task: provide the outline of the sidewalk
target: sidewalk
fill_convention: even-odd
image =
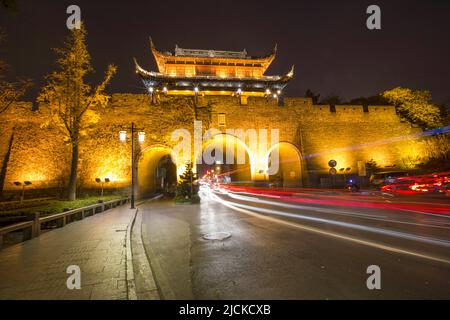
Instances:
[[[135,215],[136,210],[132,210],[126,205],[67,225],[63,228],[44,233],[39,237],[26,242],[3,249],[0,253],[0,299],[44,299],[48,300],[59,299],[67,300],[72,299],[92,300],[103,299],[128,299],[126,273],[127,250],[126,243],[127,229]],[[76,265],[81,268],[81,290],[69,290],[65,284],[70,274],[66,274],[67,266]]]

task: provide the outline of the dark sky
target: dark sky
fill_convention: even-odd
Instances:
[[[261,0],[221,1],[176,1],[130,0],[126,1],[86,0],[18,0],[20,12],[15,15],[7,14],[4,9],[0,9],[0,23],[8,33],[7,43],[0,49],[0,55],[12,65],[15,74],[32,78],[38,85],[42,84],[44,75],[54,68],[54,56],[50,48],[60,46],[66,34],[66,7],[71,4],[79,5],[88,30],[88,44],[99,80],[109,62],[119,66],[119,72],[109,87],[109,92],[142,92],[143,88],[133,72],[133,55],[148,70],[157,70],[149,49],[148,36],[152,36],[158,49],[172,50],[175,44],[185,48],[239,50],[246,48],[250,55],[261,55],[269,53],[277,41],[279,50],[277,59],[269,70],[267,74],[285,74],[293,63],[296,67],[296,76],[288,87],[288,96],[303,96],[307,87],[325,96],[334,93],[348,99],[376,94],[383,90],[399,86],[431,90],[435,102],[450,105],[450,0],[420,1],[383,1],[379,0],[341,1],[272,1]],[[382,31],[371,31],[366,28],[366,8],[371,4],[380,5],[382,12]],[[33,100],[38,90],[38,86],[28,95]]]

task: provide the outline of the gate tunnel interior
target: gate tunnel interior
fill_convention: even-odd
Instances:
[[[197,169],[198,177],[204,176],[208,171],[213,172],[222,178],[222,182],[243,183],[251,183],[253,166],[250,153],[246,145],[240,140],[232,135],[224,134],[219,134],[204,142],[201,155],[197,155]],[[199,164],[199,160],[201,157],[201,164]]]
[[[177,182],[177,168],[175,158],[171,148],[164,146],[153,146],[141,152],[141,156],[138,163],[137,194],[139,199],[143,199],[148,198],[158,192],[170,190]]]
[[[268,152],[268,164],[270,169],[269,180],[276,185],[284,187],[303,187],[302,176],[302,169],[301,156],[300,152],[295,145],[286,142],[282,142],[273,146]]]

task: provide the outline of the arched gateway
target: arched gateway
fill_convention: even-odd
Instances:
[[[139,198],[147,198],[159,191],[166,190],[176,183],[178,174],[177,169],[177,159],[171,148],[163,145],[155,145],[148,147],[141,151],[138,163],[138,168],[137,172],[138,176],[137,193]]]

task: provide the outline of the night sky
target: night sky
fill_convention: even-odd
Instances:
[[[244,1],[176,1],[130,0],[126,1],[86,0],[69,1],[61,0],[19,0],[19,12],[13,15],[0,8],[0,26],[4,27],[8,35],[7,41],[0,50],[0,56],[12,66],[14,75],[32,78],[37,86],[26,97],[33,101],[43,81],[43,76],[53,70],[55,57],[50,48],[60,46],[68,32],[66,25],[66,8],[73,3],[79,5],[88,30],[88,44],[97,73],[94,80],[100,79],[109,63],[117,64],[120,70],[109,87],[109,92],[144,92],[143,87],[134,73],[132,58],[136,57],[142,66],[149,70],[157,70],[149,49],[148,36],[152,36],[157,47],[161,50],[173,50],[175,44],[185,48],[229,50],[241,50],[246,48],[250,55],[266,55],[278,43],[278,56],[267,74],[285,74],[293,63],[296,67],[296,76],[287,89],[288,96],[304,96],[305,90],[309,88],[323,96],[335,93],[346,99],[372,95],[397,86],[431,90],[435,102],[450,105],[450,0],[424,1],[384,1],[378,0],[362,1]],[[372,4],[380,5],[382,12],[382,30],[371,31],[366,28],[366,8]]]

